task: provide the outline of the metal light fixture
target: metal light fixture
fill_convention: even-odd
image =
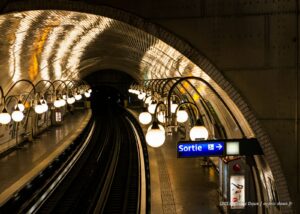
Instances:
[[[152,96],[150,94],[147,98],[146,96],[145,103],[145,104],[149,105],[152,101]]]
[[[62,107],[66,105],[66,101],[65,100],[61,98],[59,101],[60,103],[60,107]]]
[[[11,122],[11,117],[9,113],[7,111],[5,107],[4,107],[1,113],[0,114],[0,123],[5,125]]]
[[[21,82],[29,83],[32,87],[31,91],[28,93],[25,103],[30,103],[27,99],[33,96],[35,100],[36,95],[40,96],[37,94],[36,87],[42,83],[42,82],[46,82],[51,84],[52,88],[52,93],[56,93],[56,89],[54,83],[56,82],[60,82],[66,87],[62,90],[63,96],[57,96],[54,102],[54,106],[58,108],[66,105],[66,99],[69,104],[73,104],[76,100],[73,96],[69,98],[67,96],[68,92],[68,86],[64,81],[60,80],[56,80],[52,82],[48,80],[40,80],[35,86],[30,80],[22,79],[14,83],[9,89],[5,95],[1,85],[0,88],[0,94],[1,96],[0,105],[3,106],[2,110],[0,114],[0,124],[7,124],[11,122],[11,120],[16,121],[14,122],[19,122],[23,120],[25,116],[23,112],[25,109],[25,107],[21,100],[17,98],[17,95],[8,96],[14,87]],[[46,100],[44,98],[38,99],[37,103],[34,107],[34,111],[38,114],[41,114],[48,111],[49,107]],[[78,93],[76,95],[77,100],[78,100],[82,99],[82,95],[78,92],[82,91],[86,91],[85,94],[86,97],[89,97],[93,89],[88,89],[88,85],[84,84],[80,84],[76,89]],[[14,110],[11,115],[7,112],[6,103],[13,97],[17,102],[14,107]],[[74,79],[72,82],[76,82]],[[44,90],[48,92],[48,89]]]
[[[196,122],[195,126],[190,130],[190,136],[191,140],[195,141],[196,140],[200,139],[201,140],[206,140],[208,139],[208,135],[209,135],[208,131],[204,125],[203,121],[200,119],[199,118]]]
[[[67,103],[70,104],[74,104],[76,100],[75,99],[73,96],[67,98]]]
[[[176,114],[176,116],[177,122],[182,123],[186,122],[188,119],[188,112],[187,114],[186,110],[178,110]]]
[[[45,99],[42,99],[41,102],[43,108],[43,112],[47,112],[49,108],[47,103]]]
[[[21,79],[16,82],[10,87],[5,96],[4,97],[4,93],[2,87],[0,87],[1,94],[2,96],[3,102],[2,102],[4,107],[1,114],[0,115],[0,123],[3,124],[7,124],[12,120],[16,122],[18,122],[22,121],[24,117],[24,113],[23,112],[25,108],[25,107],[21,101],[16,98],[16,96],[14,95],[9,97],[15,97],[16,101],[17,100],[17,105],[16,103],[15,108],[11,115],[8,113],[6,107],[5,109],[6,103],[6,97],[8,97],[8,95],[12,90],[15,86],[21,82],[24,82],[29,84],[32,86],[32,90],[34,95],[36,94],[36,89],[34,84],[30,81],[25,79]]]
[[[87,90],[84,94],[86,98],[89,98],[91,95]]]
[[[146,125],[148,124],[152,121],[152,117],[150,113],[148,112],[143,112],[139,114],[139,119],[140,123],[144,124],[142,125]]]
[[[22,110],[22,113],[25,109],[25,108],[24,104],[20,101],[22,100],[19,100],[17,106],[16,104],[15,108],[18,107],[21,112]]]
[[[158,123],[157,121],[154,121],[152,125],[153,126],[150,126],[146,134],[146,141],[149,146],[157,148],[163,145],[165,141],[165,133],[164,129],[162,130]]]
[[[138,95],[138,99],[141,100],[143,100],[145,97],[146,95],[147,94],[141,91]]]
[[[75,99],[78,101],[82,99],[82,95],[80,93],[76,93],[75,95]]]
[[[160,111],[157,116],[159,122],[164,124],[166,121],[165,116],[165,112],[164,111]]]
[[[162,102],[158,102],[160,103],[155,104],[154,116],[154,120],[152,124],[149,127],[146,134],[146,143],[152,147],[158,147],[164,144],[166,138],[165,135],[165,130],[163,126],[159,124],[158,125],[157,117],[156,119],[158,109],[160,106],[164,106],[166,109],[166,105]]]
[[[155,112],[156,106],[157,106],[156,102],[152,101],[150,105],[148,107],[148,112],[152,114],[156,113]]]
[[[13,121],[17,122],[21,122],[23,120],[24,116],[23,112],[20,110],[18,106],[17,106],[15,110],[13,111],[11,116],[13,120]]]
[[[55,104],[53,105],[57,108],[60,108],[61,107],[61,103],[59,98],[57,97],[53,104]]]
[[[176,82],[167,90],[167,86],[174,79],[158,80],[159,82],[155,84],[155,80],[148,80],[145,84],[144,88],[141,86],[134,86],[129,89],[129,92],[132,93],[137,94],[139,99],[142,99],[144,91],[151,91],[151,95],[145,97],[145,104],[149,104],[148,107],[148,112],[154,115],[154,120],[153,124],[149,128],[146,134],[146,140],[149,145],[155,147],[161,146],[165,140],[165,132],[164,128],[157,123],[159,122],[165,125],[168,129],[168,133],[170,133],[172,127],[176,127],[178,124],[173,121],[175,118],[178,123],[182,123],[187,122],[189,117],[187,110],[181,107],[184,105],[189,105],[194,108],[197,113],[196,118],[196,122],[195,126],[191,128],[190,132],[190,136],[191,140],[203,139],[207,139],[209,135],[208,131],[205,127],[202,119],[200,119],[201,115],[197,105],[193,103],[187,102],[182,102],[179,96],[173,93],[178,84],[179,84],[183,81],[190,79],[195,79],[207,83],[200,78],[194,77],[185,77],[181,78],[175,78]],[[161,111],[157,113],[159,105],[165,105],[165,111]],[[151,82],[154,83],[151,89]],[[155,96],[155,102],[153,100],[153,96]],[[174,117],[171,115],[173,114],[177,115]],[[165,96],[167,91],[167,97]],[[157,103],[156,101],[161,100]]]
[[[37,104],[38,105],[35,105],[34,109],[37,114],[41,114],[44,113],[44,108],[40,100],[39,100]]]
[[[178,104],[177,103],[173,103],[171,100],[171,112],[174,113],[175,113],[178,106]]]

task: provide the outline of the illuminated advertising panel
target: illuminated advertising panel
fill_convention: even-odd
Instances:
[[[61,122],[62,121],[61,112],[55,112],[55,116],[56,122]]]
[[[231,209],[244,209],[245,207],[245,179],[244,175],[234,175],[230,176],[230,205]]]

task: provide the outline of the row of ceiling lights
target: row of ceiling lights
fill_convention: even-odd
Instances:
[[[0,105],[2,108],[0,115],[0,124],[8,124],[12,120],[16,122],[20,122],[25,118],[24,112],[26,108],[34,108],[35,113],[42,114],[48,111],[49,105],[53,105],[53,108],[61,108],[67,104],[71,105],[75,103],[75,101],[79,101],[82,99],[83,95],[87,98],[91,97],[92,89],[85,83],[73,80],[69,80],[68,83],[66,81],[58,80],[52,82],[48,80],[42,80],[35,84],[28,80],[23,79],[16,82],[5,94],[1,86],[0,87],[1,98]],[[25,82],[32,86],[32,90],[24,96],[26,100],[22,100],[22,95],[13,95],[9,96],[9,94],[16,85],[21,82]],[[38,93],[36,89],[42,82],[50,83],[52,88],[52,93],[49,93],[49,90],[46,89],[44,94]],[[13,97],[16,101],[16,104],[14,106],[11,115],[7,110],[9,102]],[[60,84],[57,88],[54,84],[56,82],[60,82]],[[50,99],[45,99],[45,97],[50,95]],[[65,88],[60,89],[62,84]],[[30,100],[30,96],[32,99]],[[72,85],[69,84],[72,83]]]
[[[148,125],[153,121],[149,127],[146,134],[146,141],[150,146],[154,147],[158,147],[164,144],[165,140],[165,128],[171,127],[174,123],[174,119],[179,123],[184,123],[188,121],[189,117],[187,112],[183,107],[189,106],[193,107],[199,116],[196,120],[195,126],[191,127],[189,135],[191,140],[195,140],[202,139],[207,140],[209,133],[204,124],[197,106],[195,104],[188,102],[180,102],[176,103],[175,100],[170,99],[171,96],[166,97],[162,97],[160,94],[154,93],[141,86],[132,86],[128,91],[133,94],[137,95],[138,99],[144,101],[148,111],[144,111],[139,114],[139,122],[144,125]],[[162,106],[163,110],[158,111]],[[175,114],[175,117],[172,115]],[[168,93],[172,93],[171,91]]]

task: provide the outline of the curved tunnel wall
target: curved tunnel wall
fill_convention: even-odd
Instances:
[[[109,55],[111,61],[109,62],[98,55],[105,55],[107,49],[113,50],[116,46],[105,47],[102,53],[99,49],[89,51],[96,53],[94,57],[86,57],[80,61],[80,68],[82,76],[92,71],[97,68],[99,69],[112,68],[125,71],[131,74],[135,79],[140,79],[140,73],[136,73],[137,69],[141,71],[143,79],[159,77],[189,75],[202,76],[211,82],[218,91],[226,100],[231,108],[242,122],[244,129],[249,131],[247,136],[255,135],[259,140],[262,145],[269,164],[276,179],[277,185],[281,200],[289,201],[289,195],[287,191],[285,180],[281,169],[279,161],[268,136],[263,130],[255,117],[241,97],[228,81],[226,81],[222,74],[204,57],[197,51],[187,44],[162,29],[135,16],[110,8],[85,5],[72,5],[68,4],[54,5],[50,3],[45,4],[41,3],[38,6],[26,5],[19,2],[15,5],[10,5],[7,10],[22,10],[39,8],[48,9],[54,8],[83,11],[91,13],[103,15],[119,20],[121,20],[150,34],[146,34],[142,31],[132,32],[133,37],[144,38],[140,41],[134,40],[128,41],[130,54],[124,58],[124,54],[118,55]],[[148,44],[140,47],[147,47],[142,50],[136,49],[132,49],[131,45],[141,44],[141,43],[148,40]],[[5,78],[1,78],[1,85],[9,85],[11,80]],[[14,15],[13,20],[23,19],[23,16]],[[31,62],[35,61],[34,56],[28,52],[29,49],[25,51],[30,55]],[[64,78],[76,77],[76,73],[71,73]],[[136,61],[137,58],[141,60],[143,54],[147,56],[143,61]],[[157,53],[161,53],[167,56],[162,60],[165,57],[155,58],[160,55]],[[165,68],[164,75],[155,72],[160,71]],[[7,63],[8,59],[2,59],[2,65]],[[27,66],[27,69],[33,71],[33,75],[36,70]],[[132,27],[125,26],[122,31],[127,30]],[[3,54],[9,53],[9,49],[3,50]],[[14,31],[10,30],[10,35],[14,36]],[[178,61],[182,62],[183,66],[178,66]],[[12,40],[11,41],[18,41],[22,43],[22,39]],[[148,67],[154,70],[145,72]],[[46,25],[51,28],[57,24]],[[19,26],[15,21],[11,21],[14,25]],[[21,45],[17,43],[15,51]],[[169,47],[166,42],[178,50]],[[41,47],[37,45],[37,50],[42,49]],[[9,70],[9,68],[2,68],[2,70]],[[149,51],[150,49],[154,46],[153,50]],[[27,55],[21,57],[25,59]],[[67,28],[73,26],[64,26]],[[199,92],[203,93],[204,89]],[[212,103],[217,103],[217,100]],[[190,58],[193,62],[189,61]]]

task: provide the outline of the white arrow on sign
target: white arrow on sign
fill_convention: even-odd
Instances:
[[[222,149],[222,145],[220,144],[219,144],[215,147],[218,148],[220,151]]]

